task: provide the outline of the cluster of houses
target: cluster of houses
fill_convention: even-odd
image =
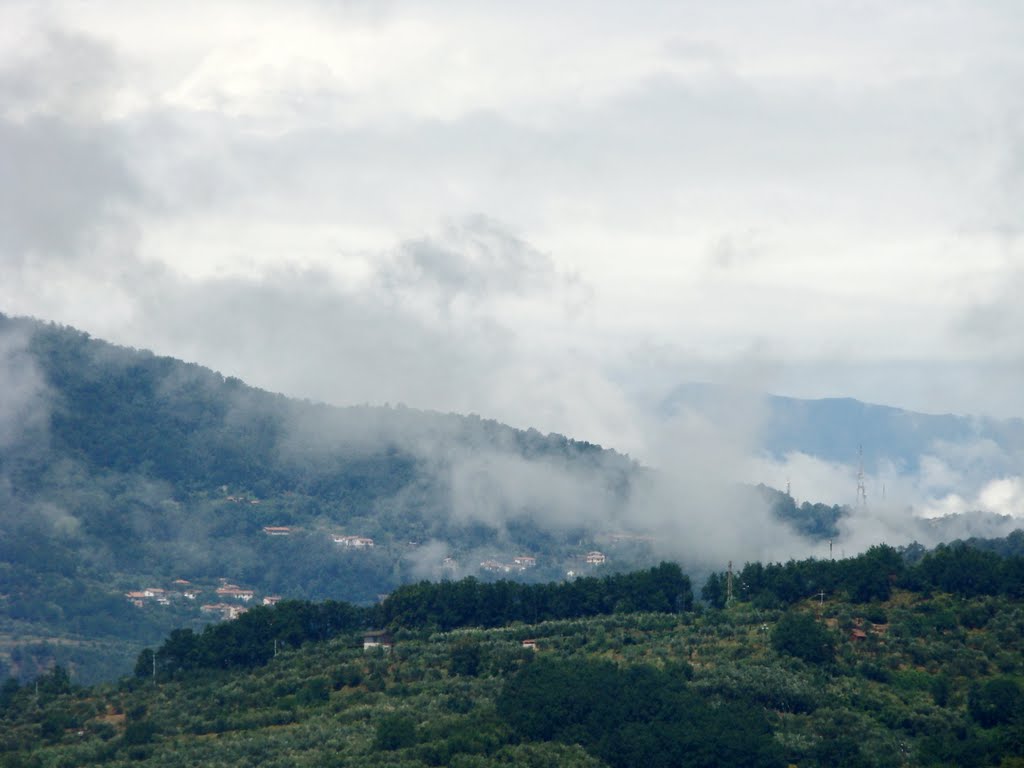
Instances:
[[[513,558],[512,562],[501,562],[494,560],[486,560],[480,563],[480,569],[484,571],[499,573],[504,573],[521,572],[536,567],[536,557],[522,555]]]
[[[181,579],[174,581],[171,589],[148,587],[131,591],[125,593],[126,599],[137,607],[142,607],[148,604],[153,604],[167,606],[173,601],[184,599],[195,600],[202,591],[192,586],[191,582]]]
[[[479,566],[482,571],[494,573],[506,573],[521,572],[536,567],[536,557],[522,555],[514,558],[509,563],[495,560],[486,560],[481,562]],[[595,550],[587,553],[582,557],[587,565],[594,566],[604,565],[608,560],[604,553]],[[443,565],[448,568],[450,561],[453,568],[455,562],[450,558],[446,558]],[[569,575],[574,576],[576,572],[570,571]]]
[[[255,595],[254,590],[244,589],[235,584],[225,583],[219,587],[215,591],[218,597],[237,600],[247,603],[253,599]]]
[[[246,606],[256,598],[254,590],[243,588],[236,584],[228,583],[227,579],[221,579],[220,585],[214,591],[219,602],[201,604],[200,613],[208,615],[216,615],[223,619],[234,619],[248,610]],[[197,601],[204,590],[194,586],[187,580],[179,579],[174,581],[171,589],[150,587],[125,593],[126,598],[134,605],[141,608],[148,604],[168,606],[174,601],[186,600]],[[262,605],[275,605],[282,597],[275,595],[262,597]]]
[[[346,548],[357,549],[367,549],[372,548],[376,545],[373,539],[365,536],[354,535],[332,534],[331,538],[334,543]],[[296,530],[289,526],[263,526],[263,533],[269,536],[289,536]]]

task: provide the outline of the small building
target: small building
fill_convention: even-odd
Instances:
[[[394,646],[394,641],[390,634],[385,630],[372,630],[363,633],[363,647],[364,651],[379,648],[383,649],[385,652],[389,652]]]
[[[200,609],[201,613],[218,615],[222,620],[230,620],[235,619],[249,610],[243,606],[234,605],[222,603],[208,604],[202,605]]]
[[[588,565],[601,565],[606,563],[606,556],[600,551],[592,551],[587,553],[585,560]]]
[[[290,527],[286,526],[264,526],[262,531],[266,534],[272,536],[286,536],[290,535],[292,531]]]
[[[348,548],[355,548],[359,549],[368,548],[373,548],[375,544],[374,540],[368,537],[349,535],[333,535],[332,539],[335,543]]]
[[[512,569],[512,566],[508,564],[493,560],[486,560],[480,563],[480,568],[485,571],[497,573],[510,573]]]
[[[275,595],[272,595],[263,597],[262,604],[267,606],[271,606],[275,605],[282,599],[281,596]]]
[[[536,558],[531,556],[525,556],[521,555],[514,558],[512,563],[521,569],[532,568],[536,566]]]
[[[525,639],[521,641],[521,647],[524,649],[528,649],[533,651],[537,651],[538,649],[537,641],[534,639]]]
[[[254,591],[240,588],[235,585],[227,585],[217,589],[215,593],[219,596],[248,602],[254,598]]]

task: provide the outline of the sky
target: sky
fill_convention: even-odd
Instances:
[[[360,2],[62,2],[5,0],[0,18],[0,311],[70,324],[101,338],[201,363],[266,389],[333,403],[388,403],[478,415],[596,442],[656,463],[667,437],[653,430],[653,405],[683,381],[704,380],[801,397],[845,396],[929,412],[1024,417],[1024,45],[1024,5],[1014,2],[779,0],[762,2]]]

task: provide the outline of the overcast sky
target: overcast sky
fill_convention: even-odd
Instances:
[[[193,360],[269,389],[339,403],[392,403],[485,415],[642,454],[651,447],[636,409],[686,378],[725,381],[798,396],[849,396],[922,410],[1024,416],[1024,5],[1016,1],[622,2],[24,2],[5,0],[0,15],[0,311],[65,322],[107,339]]]

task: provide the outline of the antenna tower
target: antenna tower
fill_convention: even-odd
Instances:
[[[858,451],[859,465],[858,463],[857,486],[857,505],[863,508],[867,508],[867,499],[864,476],[863,455],[862,446],[859,446]]]

